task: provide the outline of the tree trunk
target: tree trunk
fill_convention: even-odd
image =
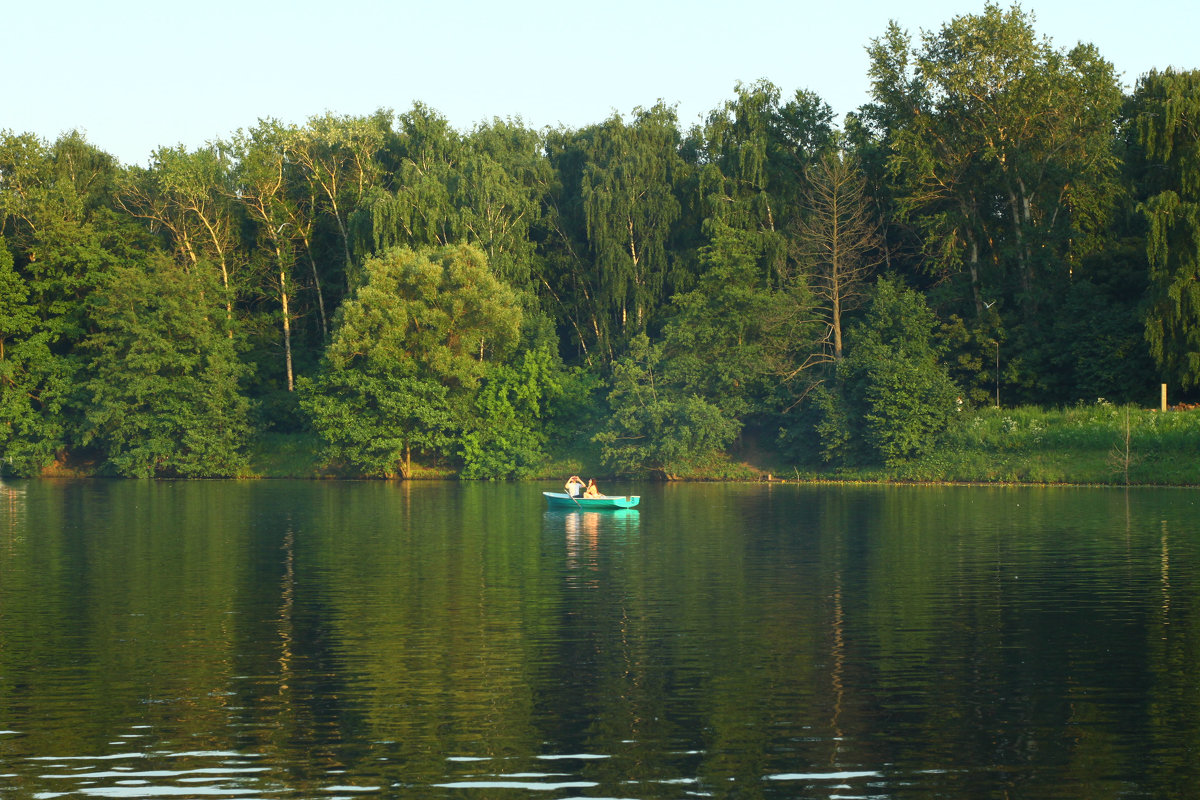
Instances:
[[[977,317],[982,317],[984,308],[980,292],[979,282],[978,245],[973,235],[969,236],[970,246],[969,269],[971,284],[971,289]]]
[[[286,271],[280,249],[276,242],[276,253],[280,271],[280,287],[282,314],[282,322],[284,341],[287,391],[290,393],[294,391],[294,380],[288,293],[286,282]]]
[[[327,319],[319,275],[315,261],[313,257],[310,244],[307,233],[298,228],[303,241],[313,278],[315,290],[318,302],[318,307],[323,339],[323,341],[328,342],[329,336]]]

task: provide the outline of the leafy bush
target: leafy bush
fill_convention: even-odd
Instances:
[[[816,397],[821,416],[817,424],[823,455],[828,462],[853,463],[862,455],[891,466],[930,450],[947,427],[957,406],[958,389],[939,360],[942,350],[933,341],[936,320],[920,295],[894,280],[879,279],[864,318],[849,330],[849,353],[838,369],[839,390],[819,393]]]
[[[671,476],[720,455],[737,435],[740,425],[717,406],[694,394],[684,394],[668,385],[659,385],[656,380],[656,371],[662,358],[662,346],[652,346],[643,333],[633,340],[628,356],[614,365],[614,375],[609,400],[612,412],[605,429],[593,438],[600,444],[604,462],[618,472],[629,474],[656,472]]]

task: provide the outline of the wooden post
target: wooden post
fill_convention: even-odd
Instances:
[[[1162,382],[1161,387],[1161,411],[1165,412],[1167,409],[1167,384]]]

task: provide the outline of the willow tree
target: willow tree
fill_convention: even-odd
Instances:
[[[771,129],[778,112],[780,89],[765,80],[751,85],[737,84],[735,98],[709,115],[703,129],[704,167],[699,172],[701,193],[705,196],[708,213],[732,227],[752,231],[774,232],[781,224],[782,213],[771,194],[769,160]]]
[[[395,164],[386,189],[375,189],[354,214],[353,227],[357,246],[364,252],[380,252],[396,246],[415,248],[465,242],[478,246],[486,253],[493,271],[516,287],[529,285],[536,248],[529,231],[539,214],[539,201],[549,181],[549,166],[543,157],[539,134],[514,123],[497,121],[477,128],[467,137],[460,136],[443,116],[419,104],[398,118],[398,129],[391,141],[388,157]]]
[[[537,255],[533,232],[541,217],[541,204],[551,181],[550,166],[543,153],[542,136],[518,122],[495,120],[473,130],[465,142],[467,151],[455,188],[454,199],[464,240],[477,245],[487,254],[489,263],[498,276],[517,288],[530,287]]]
[[[444,117],[418,102],[412,109],[396,118],[397,130],[389,140],[386,157],[391,166],[389,180],[369,193],[354,214],[353,224],[356,246],[364,255],[378,253],[397,247],[419,248],[444,246],[458,240],[457,222],[452,196],[452,184],[463,155],[461,138]]]
[[[1153,71],[1141,79],[1133,95],[1129,127],[1131,155],[1137,174],[1140,201],[1139,209],[1148,224],[1147,247],[1151,287],[1145,330],[1153,357],[1165,375],[1187,387],[1200,384],[1200,70],[1184,72]]]
[[[804,183],[803,177],[807,166],[835,145],[830,107],[812,93],[800,90],[785,104],[781,104],[780,88],[764,80],[749,85],[737,84],[736,97],[708,115],[700,136],[696,183],[706,220],[718,220],[725,226],[753,233],[759,241],[761,280],[768,286],[778,278],[787,253],[784,233]]]
[[[627,125],[617,114],[595,129],[587,148],[581,186],[581,195],[594,273],[592,290],[600,308],[624,338],[644,331],[650,318],[664,298],[668,269],[667,247],[673,225],[680,216],[680,204],[675,192],[676,172],[684,166],[679,154],[679,134],[674,110],[660,103],[649,110],[636,108],[633,121]],[[611,329],[597,331],[597,339],[606,340]]]

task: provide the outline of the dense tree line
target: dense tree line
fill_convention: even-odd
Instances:
[[[580,129],[531,130],[516,120],[496,120],[462,133],[426,105],[364,117],[320,116],[300,126],[267,120],[196,150],[163,146],[144,167],[125,167],[72,132],[52,143],[9,131],[0,133],[0,446],[6,471],[32,475],[66,456],[121,475],[232,475],[244,470],[247,444],[261,431],[315,431],[331,463],[371,475],[409,474],[413,454],[477,477],[517,477],[574,448],[592,447],[617,472],[672,474],[701,467],[751,439],[801,463],[895,461],[927,449],[960,407],[1001,402],[1058,405],[1099,398],[1148,401],[1160,380],[1190,391],[1200,380],[1200,72],[1151,71],[1125,96],[1111,65],[1090,44],[1057,50],[1020,8],[988,7],[914,39],[894,23],[869,45],[872,100],[837,127],[829,105],[805,90],[788,97],[766,80],[736,87],[733,98],[686,131],[664,103]]]

